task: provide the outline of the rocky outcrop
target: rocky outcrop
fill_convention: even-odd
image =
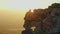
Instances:
[[[32,13],[30,9],[26,14],[24,19],[25,21],[23,26],[26,30],[31,29],[32,26],[35,26],[36,27],[34,33],[35,34],[48,34],[52,33],[50,34],[60,32],[60,3],[55,3],[53,4],[47,8],[45,9],[34,9]]]

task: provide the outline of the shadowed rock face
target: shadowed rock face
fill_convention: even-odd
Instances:
[[[35,26],[36,27],[34,33],[35,34],[48,34],[52,33],[50,34],[59,33],[60,31],[60,3],[55,3],[53,4],[46,9],[34,9],[32,13],[30,9],[26,14],[24,19],[25,21],[23,26],[26,30],[31,29],[32,26]]]

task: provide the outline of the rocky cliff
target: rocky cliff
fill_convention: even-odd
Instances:
[[[31,27],[35,26],[36,27],[34,31],[35,33],[33,34],[48,34],[52,33],[50,34],[60,32],[60,3],[53,3],[52,5],[45,9],[34,9],[32,13],[30,9],[26,14],[24,18],[25,21],[23,26],[26,30],[31,29]]]

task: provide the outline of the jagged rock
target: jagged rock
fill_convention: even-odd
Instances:
[[[46,9],[34,9],[32,13],[31,10],[28,11],[25,16],[24,21],[25,19],[24,25],[25,26],[23,26],[26,30],[31,28],[33,26],[37,27],[36,28],[34,32],[36,33],[34,34],[51,34],[49,33],[53,34],[52,33],[60,32],[60,3],[55,3],[53,4]]]

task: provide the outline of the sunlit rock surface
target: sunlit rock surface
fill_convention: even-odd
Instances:
[[[49,33],[54,34],[56,34],[60,32],[60,3],[55,3],[53,4],[47,8],[45,9],[34,9],[32,13],[30,9],[26,14],[24,19],[25,21],[23,26],[25,29],[26,30],[32,29],[30,28],[33,26],[35,26],[36,27],[34,31],[34,34],[51,34]]]

